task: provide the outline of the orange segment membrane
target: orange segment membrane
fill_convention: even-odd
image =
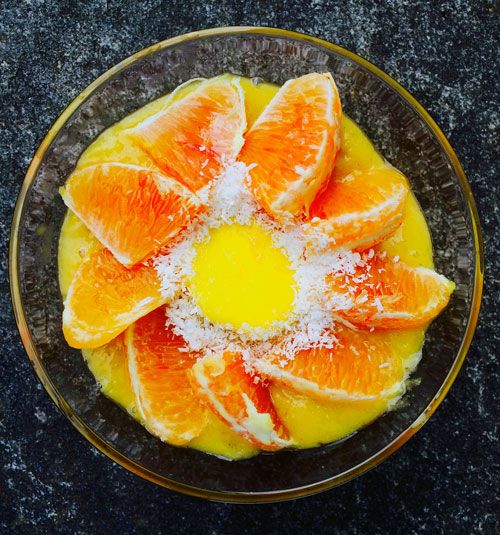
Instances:
[[[192,372],[192,379],[198,394],[202,396],[215,414],[248,440],[262,449],[267,450],[275,450],[290,445],[288,433],[281,422],[272,402],[268,386],[263,383],[258,376],[247,373],[242,356],[235,353],[227,352],[220,356],[214,357],[206,357],[194,365]]]

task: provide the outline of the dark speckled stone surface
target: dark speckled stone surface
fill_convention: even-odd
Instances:
[[[499,12],[494,1],[468,1],[416,2],[401,0],[381,2],[328,0],[275,2],[240,0],[213,2],[147,0],[140,3],[106,1],[82,2],[2,1],[0,17],[0,156],[2,179],[0,187],[1,291],[0,298],[2,351],[0,355],[0,532],[125,533],[145,532],[200,533],[377,533],[398,532],[498,533],[499,413],[498,355],[500,351],[498,310],[500,293],[498,264],[500,175],[499,168]],[[132,53],[159,40],[201,28],[240,24],[275,26],[305,32],[343,45],[380,66],[413,93],[440,125],[454,147],[471,182],[478,205],[485,237],[487,278],[480,322],[468,359],[450,393],[429,423],[401,450],[367,475],[329,492],[295,502],[257,506],[215,504],[181,496],[148,483],[122,469],[92,448],[57,410],[36,379],[23,350],[12,315],[7,284],[7,245],[13,207],[24,173],[45,132],[72,98],[101,73]]]

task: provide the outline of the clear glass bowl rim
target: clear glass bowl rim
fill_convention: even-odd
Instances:
[[[354,53],[340,46],[318,38],[297,32],[268,27],[235,26],[207,29],[184,34],[165,40],[145,48],[125,59],[104,73],[88,86],[70,103],[53,124],[38,148],[26,172],[15,206],[10,234],[9,251],[9,270],[10,288],[15,318],[21,338],[29,359],[40,381],[56,405],[82,435],[95,447],[123,467],[149,481],[182,493],[217,501],[251,503],[281,501],[303,497],[340,485],[364,473],[377,465],[405,444],[429,419],[443,400],[454,381],[463,363],[471,343],[478,319],[482,294],[484,271],[483,241],[478,213],[469,183],[458,159],[446,137],[429,114],[408,91],[378,67]],[[466,328],[459,351],[445,380],[433,399],[415,421],[395,439],[375,454],[361,463],[338,475],[306,486],[291,489],[261,492],[221,492],[185,485],[151,471],[133,461],[111,446],[83,422],[62,396],[46,371],[31,337],[22,305],[18,274],[18,245],[20,226],[31,185],[35,178],[40,164],[47,149],[69,117],[99,86],[136,61],[159,50],[201,38],[245,33],[250,34],[260,34],[303,41],[328,49],[358,64],[380,78],[399,94],[424,121],[436,137],[449,159],[458,177],[460,186],[464,194],[471,219],[475,253],[475,268],[473,296]]]

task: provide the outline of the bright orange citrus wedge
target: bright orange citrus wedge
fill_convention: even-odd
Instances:
[[[380,242],[394,232],[402,223],[404,212],[405,200],[409,190],[406,178],[396,170],[388,167],[384,167],[357,174],[352,174],[342,177],[330,179],[325,190],[316,197],[310,209],[310,216],[313,225],[321,228],[335,240],[335,245],[352,248],[366,248]]]
[[[414,328],[426,325],[441,312],[448,303],[455,286],[454,283],[430,269],[419,267],[411,267],[403,262],[390,258],[383,254],[376,254],[371,258],[365,253],[362,260],[352,273],[337,272],[328,277],[331,285],[333,303],[337,301],[347,302],[336,312],[337,316],[357,328],[398,329]]]
[[[75,274],[66,297],[63,315],[63,332],[69,345],[78,348],[93,348],[101,346],[116,336],[137,319],[163,304],[165,300],[160,291],[160,282],[155,269],[151,266],[141,264],[129,269],[120,264],[106,248],[94,253],[84,261]]]
[[[185,444],[200,434],[206,424],[207,418],[205,408],[193,391],[187,373],[196,361],[196,355],[178,349],[185,346],[183,339],[166,327],[165,307],[160,307],[130,326],[126,333],[126,338],[130,378],[135,395],[137,407],[148,429],[162,440],[178,445]]]
[[[264,385],[258,376],[253,376],[246,372],[245,364],[240,354],[227,352],[223,355],[215,357],[206,357],[195,364],[192,370],[192,380],[198,392],[205,400],[214,413],[249,441],[264,450],[277,450],[290,444],[288,433],[281,422],[272,402],[268,387]]]
[[[61,190],[61,194],[67,206],[74,211],[105,247],[109,249],[122,264],[130,266],[151,256],[182,229],[200,209],[200,201],[185,187],[176,181],[163,176],[151,170],[127,164],[107,163],[84,168],[74,172]]]
[[[284,84],[245,136],[245,143],[238,159],[249,165],[256,165],[250,170],[251,188],[256,198],[269,214],[278,219],[300,214],[303,211],[307,211],[318,191],[322,189],[332,169],[340,143],[340,121],[342,110],[338,91],[331,75],[314,73],[289,81]]]
[[[131,137],[155,162],[166,175],[183,183],[193,191],[197,191],[220,174],[226,161],[236,158],[243,143],[243,134],[246,128],[246,117],[243,92],[237,81],[226,79],[214,79],[202,83],[189,94],[141,123],[128,132]]]
[[[375,335],[338,327],[335,332],[337,342],[333,348],[317,348],[298,351],[290,360],[279,354],[270,354],[255,362],[255,368],[264,376],[273,381],[281,383],[297,391],[319,399],[340,400],[356,400],[385,398],[401,391],[404,372],[401,360],[392,353],[390,345]]]

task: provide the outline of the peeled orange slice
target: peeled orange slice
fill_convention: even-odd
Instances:
[[[409,190],[406,178],[396,170],[388,167],[383,167],[357,174],[352,174],[342,177],[331,178],[325,190],[317,196],[310,209],[310,217],[313,225],[321,228],[335,240],[336,246],[343,246],[351,248],[366,248],[380,242],[394,232],[402,223],[404,212],[405,200]]]
[[[251,188],[257,200],[270,215],[278,219],[295,215],[308,210],[315,196],[323,187],[332,170],[340,143],[340,120],[342,112],[339,94],[331,74],[312,73],[290,81],[284,84],[245,136],[245,143],[238,159],[249,165],[255,165],[250,170]]]
[[[342,327],[335,330],[337,341],[333,348],[318,348],[299,351],[289,360],[280,355],[272,353],[256,362],[255,366],[259,373],[273,381],[283,384],[297,391],[319,399],[340,400],[363,400],[389,397],[401,391],[404,371],[401,360],[392,353],[390,345],[376,335],[353,331]]]
[[[237,81],[218,78],[202,83],[189,94],[141,123],[128,132],[131,137],[155,162],[166,175],[180,181],[193,191],[197,191],[220,174],[225,162],[235,158],[239,152],[243,143],[243,134],[246,128],[246,119],[243,93]]]
[[[245,369],[245,364],[240,354],[227,352],[223,355],[215,357],[206,357],[194,365],[192,371],[192,379],[197,391],[206,401],[215,414],[245,438],[263,450],[277,450],[290,444],[288,433],[281,422],[272,402],[268,387],[262,383],[259,377],[250,375]]]
[[[196,197],[184,186],[151,170],[132,165],[116,163],[108,163],[84,168],[74,172],[61,190],[61,194],[67,206],[74,211],[105,247],[109,249],[122,264],[131,266],[157,252],[161,246],[178,233],[200,209],[200,204]]]
[[[206,425],[207,418],[206,409],[194,393],[187,374],[196,361],[196,355],[178,350],[185,346],[183,339],[175,334],[165,326],[166,320],[164,307],[160,307],[138,321],[127,330],[126,337],[130,378],[135,395],[137,407],[149,431],[165,441],[178,445],[185,444],[199,435]]]
[[[74,275],[65,302],[63,317],[63,332],[69,345],[78,348],[93,348],[101,346],[116,336],[137,319],[164,303],[165,299],[160,292],[160,282],[155,269],[151,266],[141,264],[129,269],[120,264],[108,249],[102,249],[85,260]]]
[[[365,254],[360,262],[351,273],[339,272],[334,273],[329,277],[332,293],[332,302],[348,303],[335,312],[339,318],[356,327],[367,329],[373,328],[382,329],[404,329],[424,326],[439,314],[448,303],[455,286],[454,283],[430,269],[419,267],[411,267],[404,263],[388,257],[384,254],[376,254],[372,256]]]

